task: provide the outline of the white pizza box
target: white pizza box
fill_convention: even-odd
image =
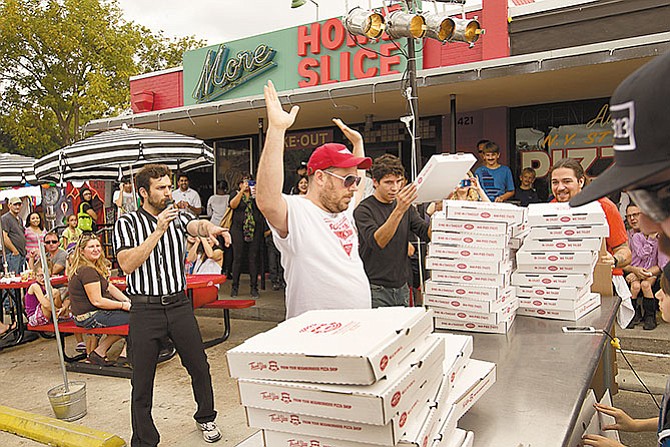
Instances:
[[[587,238],[585,239],[526,239],[521,249],[525,251],[542,252],[553,252],[557,251],[561,252],[584,251],[599,251],[601,244],[601,239],[597,238]]]
[[[567,311],[574,311],[579,308],[591,299],[590,293],[584,293],[582,296],[575,300],[551,299],[527,298],[519,298],[519,308],[527,308],[548,310]]]
[[[458,310],[441,307],[437,307],[433,308],[435,318],[446,319],[494,325],[509,320],[509,315],[515,312],[519,305],[519,301],[515,299],[496,312],[486,313],[479,313],[462,310]]]
[[[280,323],[277,327],[248,339],[240,345],[228,351],[227,358],[231,377],[308,382],[370,385],[385,376],[394,368],[415,348],[416,344],[432,331],[432,311],[422,308],[389,307],[374,309],[322,310],[310,311]]]
[[[601,302],[600,295],[596,293],[589,293],[589,299],[579,307],[572,311],[566,310],[548,310],[536,308],[520,308],[516,311],[518,315],[541,317],[541,318],[552,319],[576,321],[598,307],[599,307]]]
[[[464,430],[457,428],[452,432],[447,432],[442,436],[438,439],[434,441],[430,447],[464,447],[465,445],[467,434],[473,432],[467,432]],[[472,443],[468,444],[472,446]]]
[[[473,272],[453,272],[437,270],[432,270],[430,274],[431,281],[449,283],[461,285],[469,285],[485,287],[492,287],[504,288],[510,285],[510,272],[498,274],[485,274]]]
[[[508,261],[503,263],[499,262],[486,262],[449,258],[427,257],[425,268],[429,270],[438,270],[460,272],[468,272],[490,274],[498,274],[511,272],[512,268],[512,262]]]
[[[474,247],[460,247],[455,244],[443,245],[432,243],[428,243],[428,255],[432,257],[448,258],[487,262],[506,262],[510,257],[510,253],[508,248],[496,249],[489,249]]]
[[[371,385],[366,386],[354,385],[340,385],[243,379],[239,379],[238,383],[242,405],[252,407],[344,420],[380,425],[388,424],[392,417],[407,410],[412,394],[416,393],[434,378],[428,377],[441,374],[445,353],[444,340],[436,337],[428,336],[403,362],[403,367],[395,369],[386,377]]]
[[[607,222],[605,214],[599,202],[596,201],[579,207],[570,207],[568,203],[557,203],[559,202],[531,204],[528,207],[528,225],[532,228],[536,226],[571,226],[588,224],[597,225],[603,225],[607,226]]]
[[[496,381],[496,365],[495,363],[471,359],[465,367],[465,371],[456,382],[449,396],[448,402],[454,405],[456,419],[459,419],[473,406]]]
[[[511,237],[513,238],[518,237],[523,234],[527,232],[529,228],[527,222],[523,222],[523,223],[511,226],[512,231],[511,232]]]
[[[477,221],[504,222],[513,225],[520,225],[526,222],[527,209],[526,208],[507,203],[485,202],[461,201],[445,200],[443,203],[443,209],[447,219],[457,219],[469,221]]]
[[[592,275],[586,274],[566,274],[544,273],[522,273],[517,271],[512,274],[512,284],[516,286],[529,286],[552,287],[582,287],[587,284],[592,277]]]
[[[448,381],[443,380],[438,391],[434,397],[434,402],[431,403],[429,412],[422,425],[417,429],[409,429],[397,446],[410,447],[422,447],[431,445],[434,440],[440,438],[440,431],[455,431],[458,420],[455,410],[454,405],[448,402],[452,388]]]
[[[509,237],[505,235],[499,235],[493,234],[489,235],[471,234],[465,234],[454,232],[432,231],[431,242],[436,244],[451,245],[455,245],[464,248],[476,247],[486,249],[504,249],[509,244]]]
[[[519,250],[523,245],[523,244],[529,233],[529,231],[528,231],[521,233],[509,239],[508,247],[513,250]]]
[[[502,322],[496,325],[475,323],[476,322],[470,322],[437,318],[435,320],[435,328],[438,329],[452,330],[487,333],[506,334],[511,329],[518,311],[511,314],[510,320]]]
[[[589,275],[593,274],[598,258],[598,254],[591,252],[586,252],[592,254],[590,262],[582,264],[578,263],[546,263],[542,262],[536,263],[517,262],[516,270],[521,273],[546,273],[577,274],[585,274]]]
[[[314,435],[289,432],[283,432],[263,429],[264,445],[267,447],[374,447],[374,444],[338,439],[333,439]]]
[[[429,279],[425,283],[424,288],[426,294],[468,299],[472,300],[493,301],[505,296],[509,296],[514,294],[514,289],[510,286],[505,288],[476,286],[462,283],[458,284],[440,282],[436,282]]]
[[[510,292],[498,296],[492,300],[466,299],[468,298],[444,296],[428,294],[424,294],[424,305],[431,307],[435,310],[437,308],[445,308],[460,311],[483,313],[488,313],[495,312],[501,309],[509,302],[515,298],[514,287],[512,286],[503,290]]]
[[[609,227],[606,225],[579,225],[575,226],[554,226],[540,227],[536,226],[530,228],[528,236],[529,239],[548,239],[552,238],[565,239],[601,238],[609,237]]]
[[[512,237],[513,230],[514,226],[503,222],[477,221],[471,221],[451,219],[447,219],[444,211],[434,212],[431,218],[431,225],[432,231],[456,232],[463,234],[469,234],[490,235],[494,234],[501,235],[505,235],[508,237]]]
[[[412,402],[408,409],[401,414],[394,416],[387,425],[375,425],[349,421],[338,420],[287,412],[246,407],[247,421],[250,427],[262,429],[308,435],[388,446],[395,446],[407,432],[416,432],[418,427],[420,428],[428,415],[435,396],[442,380],[437,380],[422,388],[421,392],[415,393],[411,397]]]
[[[522,264],[553,265],[591,265],[594,259],[597,261],[598,251],[576,251],[558,252],[528,251],[525,247],[516,252],[516,257],[517,265]]]
[[[586,293],[590,292],[590,290],[593,280],[591,277],[585,286],[581,287],[550,287],[528,286],[515,286],[516,290],[516,296],[519,298],[530,298],[551,299],[574,300],[578,299]]]
[[[445,343],[445,357],[443,365],[443,372],[444,376],[443,383],[447,383],[451,388],[457,379],[464,370],[465,366],[470,359],[473,349],[473,337],[468,335],[462,335],[443,333],[433,333],[429,337],[436,337],[444,339]]]
[[[465,177],[472,166],[476,163],[476,159],[474,155],[469,153],[464,153],[452,154],[442,153],[432,155],[416,178],[414,182],[417,188],[417,198],[416,203],[436,202],[443,199],[448,192],[453,191],[460,181]]]

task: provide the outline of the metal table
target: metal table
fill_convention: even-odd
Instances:
[[[459,428],[475,431],[475,446],[517,447],[540,446],[546,447],[566,445],[570,439],[576,420],[601,358],[604,365],[610,365],[612,351],[606,348],[609,338],[602,333],[592,334],[566,334],[560,329],[564,326],[592,326],[597,329],[605,329],[611,334],[620,298],[602,298],[602,306],[576,322],[518,317],[508,336],[482,334],[474,334],[474,358],[497,363],[497,382],[458,423]],[[610,371],[605,371],[605,376],[613,377]]]

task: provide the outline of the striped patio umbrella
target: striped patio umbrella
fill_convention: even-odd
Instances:
[[[123,177],[129,176],[146,164],[153,163],[167,164],[173,171],[187,171],[203,167],[211,166],[214,162],[213,150],[200,139],[170,132],[138,128],[125,128],[107,131],[76,142],[35,161],[34,167],[37,178],[41,181],[52,181],[56,182],[96,180],[119,180]]]
[[[33,168],[34,158],[8,153],[0,153],[0,187],[9,187],[22,186],[27,183],[36,184],[36,177]]]

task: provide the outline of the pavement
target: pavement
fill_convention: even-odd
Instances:
[[[232,323],[231,336],[226,342],[207,350],[214,386],[216,407],[219,412],[217,420],[223,433],[223,439],[215,445],[222,447],[233,447],[256,431],[247,427],[244,410],[240,404],[236,381],[229,377],[225,355],[227,351],[255,334],[269,330],[284,318],[285,311],[283,291],[262,290],[255,307],[231,311]],[[55,342],[41,338],[36,341],[0,351],[0,405],[44,416],[54,416],[47,395],[47,390],[63,382]],[[192,417],[195,407],[191,392],[189,376],[176,357],[158,366],[156,377],[153,414],[162,439],[161,446],[206,446],[195,426]],[[84,380],[87,385],[88,414],[74,424],[117,435],[128,442],[130,438],[130,380],[68,372],[69,380]],[[630,330],[615,328],[625,355],[652,393],[659,395],[665,387],[666,372],[670,370],[670,325],[662,322],[655,331],[644,331],[640,327]],[[619,393],[613,397],[614,405],[622,408],[634,417],[643,418],[657,416],[656,405],[637,380],[621,354],[617,354]],[[204,340],[220,335],[222,328],[222,311],[213,309],[198,309],[196,313]],[[639,447],[655,445],[653,433],[635,434],[622,433],[622,440],[628,447]],[[0,447],[42,446],[43,444],[0,431]],[[239,299],[248,299],[249,287],[242,281]],[[222,284],[220,296],[229,298],[230,284]]]

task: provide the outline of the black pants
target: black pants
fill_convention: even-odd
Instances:
[[[250,284],[252,289],[258,289],[258,255],[260,248],[260,243],[262,239],[262,234],[257,227],[256,229],[253,240],[245,243],[243,229],[237,229],[234,225],[231,229],[231,235],[233,246],[233,277],[232,288],[238,289],[239,285],[239,280],[242,268],[242,264],[245,254],[248,258],[248,263],[250,278]]]
[[[130,312],[129,335],[129,358],[133,368],[131,381],[132,387],[131,406],[132,432],[131,447],[153,447],[159,444],[160,437],[151,415],[155,372],[159,352],[164,338],[168,335],[173,341],[182,363],[191,377],[193,392],[198,408],[193,417],[198,423],[214,421],[217,414],[214,409],[213,392],[210,371],[199,330],[190,301],[185,296],[181,301],[167,306],[159,304],[133,304]]]
[[[273,239],[271,234],[265,238],[265,242],[267,247],[268,260],[269,268],[270,278],[273,284],[284,284],[284,272],[283,268],[281,264],[281,255],[279,251],[274,244]]]

